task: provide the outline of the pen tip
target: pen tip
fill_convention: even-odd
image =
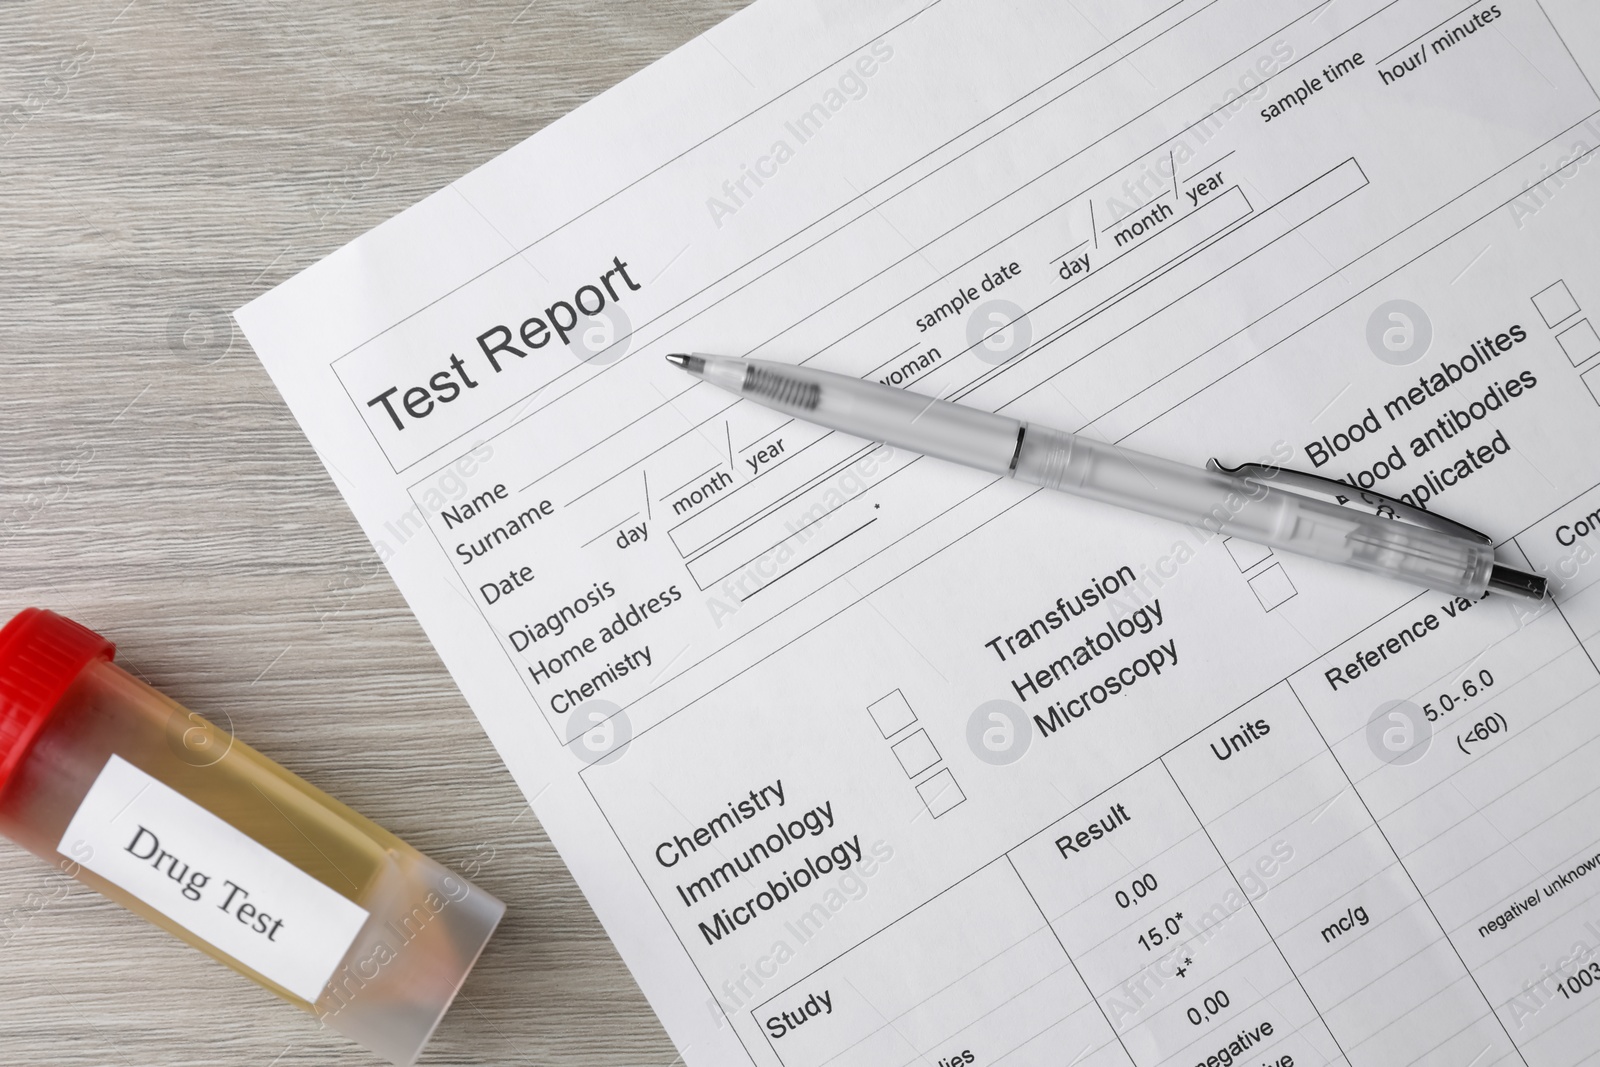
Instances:
[[[666,356],[668,362],[690,373],[697,374],[702,373],[705,367],[705,361],[702,357],[686,354],[670,354]]]

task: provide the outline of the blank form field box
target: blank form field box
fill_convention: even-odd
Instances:
[[[1581,375],[1595,401],[1600,404],[1600,364]]]
[[[900,691],[896,690],[869,705],[868,710],[883,737],[888,738],[915,722],[918,718]]]
[[[1580,320],[1557,335],[1557,339],[1566,355],[1575,367],[1580,365],[1600,352],[1600,338],[1591,322],[1586,318]]]
[[[933,818],[938,818],[963,802],[965,797],[949,770],[945,768],[916,787]]]
[[[1275,564],[1249,580],[1249,584],[1264,609],[1269,612],[1296,596],[1297,591],[1281,564]]]
[[[1533,296],[1532,300],[1547,326],[1554,326],[1575,314],[1581,309],[1562,280],[1557,282]]]
[[[940,761],[940,756],[925,730],[919,730],[891,747],[909,779],[914,777],[931,768]]]
[[[1252,542],[1230,537],[1224,543],[1231,557],[1241,573],[1249,571],[1272,555],[1272,549]]]

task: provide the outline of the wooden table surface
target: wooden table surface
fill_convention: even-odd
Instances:
[[[401,0],[333,9],[289,0],[7,0],[0,10],[0,529],[5,617],[28,605],[50,606],[114,638],[122,664],[448,865],[478,864],[477,882],[509,904],[506,919],[421,1061],[428,1064],[673,1065],[678,1057],[582,896],[228,313],[733,13],[741,0],[490,0],[467,5]],[[0,1064],[370,1064],[378,1060],[232,972],[0,840]]]

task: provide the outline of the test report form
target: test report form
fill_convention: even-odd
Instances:
[[[1600,1047],[1600,260],[1600,14],[1557,0],[897,0],[761,2],[241,310],[244,330],[692,1067],[1043,1064],[1575,1064]],[[1553,605],[1452,598],[1000,479],[795,422],[681,375],[662,358],[678,350],[756,356],[848,373],[1182,460],[1280,463],[1398,498],[1485,530],[1506,562],[1549,576]]]

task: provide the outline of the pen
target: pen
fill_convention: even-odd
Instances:
[[[672,354],[667,360],[698,378],[788,415],[839,431],[1043,487],[1071,493],[1249,541],[1474,599],[1493,592],[1542,602],[1549,594],[1544,577],[1495,563],[1490,537],[1391,498],[1317,476],[1261,465],[1224,468],[1214,460],[1203,470],[1061,431],[831,372],[771,362],[700,354]],[[1360,497],[1384,513],[1372,514],[1281,487]]]

